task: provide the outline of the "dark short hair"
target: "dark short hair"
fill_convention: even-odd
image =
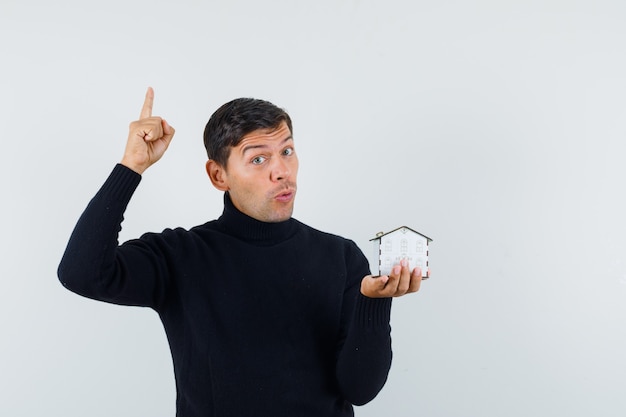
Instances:
[[[214,160],[225,168],[232,147],[237,146],[245,135],[259,129],[277,129],[282,122],[286,123],[291,133],[293,132],[291,119],[286,111],[267,101],[250,98],[238,98],[223,105],[211,115],[204,131],[204,144],[209,159]]]

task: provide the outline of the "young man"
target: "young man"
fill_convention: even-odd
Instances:
[[[352,404],[361,405],[376,397],[386,380],[391,362],[390,318],[391,298],[419,290],[422,270],[409,271],[406,264],[397,265],[389,276],[371,277],[366,258],[353,242],[306,226],[291,217],[297,188],[298,157],[295,151],[292,124],[287,113],[270,103],[252,99],[237,99],[220,107],[207,122],[204,139],[209,159],[205,168],[214,187],[224,192],[224,212],[219,218],[188,230],[169,229],[118,245],[118,234],[126,207],[145,170],[161,158],[171,141],[175,130],[162,118],[152,116],[154,92],[148,89],[139,121],[132,122],[124,156],[82,214],[70,239],[58,271],[60,280],[68,289],[87,297],[118,304],[148,306],[159,313],[172,351],[177,391],[177,416],[262,417],[353,416]]]

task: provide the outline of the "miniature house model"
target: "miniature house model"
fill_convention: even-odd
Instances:
[[[427,277],[428,271],[428,246],[432,239],[405,226],[403,226],[387,233],[379,232],[375,237],[369,241],[374,241],[375,257],[378,261],[378,275],[389,275],[394,265],[399,264],[402,259],[408,260],[410,270],[418,266],[422,268],[422,277]]]

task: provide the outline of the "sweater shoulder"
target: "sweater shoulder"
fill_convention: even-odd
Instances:
[[[305,224],[295,219],[299,227],[302,234],[312,240],[313,243],[320,245],[334,251],[339,250],[343,252],[348,257],[359,261],[360,262],[364,261],[367,262],[365,256],[355,242],[348,238],[335,234],[329,232],[325,232]]]
[[[351,245],[356,244],[351,240],[346,238],[339,235],[323,231],[320,230],[294,219],[298,226],[301,232],[306,234],[312,238],[331,243],[345,245]]]
[[[207,240],[207,236],[216,232],[215,223],[215,219],[202,224],[188,228],[180,226],[176,227],[168,227],[159,232],[154,231],[143,233],[138,239],[134,239],[130,241],[141,241],[159,244],[160,243],[175,247],[181,245],[185,246],[194,244],[194,242],[205,241]]]

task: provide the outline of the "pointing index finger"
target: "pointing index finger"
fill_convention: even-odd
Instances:
[[[149,118],[152,117],[152,112],[154,97],[154,90],[150,87],[149,86],[145,96],[145,100],[141,111],[140,118],[141,119]]]

